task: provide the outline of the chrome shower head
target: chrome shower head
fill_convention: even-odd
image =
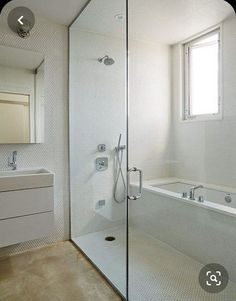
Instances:
[[[24,24],[22,25],[18,25],[16,29],[18,34],[21,38],[26,38],[30,36],[30,31],[32,27],[31,23],[28,21],[24,21]]]
[[[113,65],[115,63],[114,59],[110,57],[107,55],[103,56],[105,57],[99,58],[98,59],[98,60],[101,64],[103,61],[104,64],[108,66],[109,65]]]
[[[35,24],[35,18],[34,14],[31,10],[26,7],[17,7],[10,11],[10,12],[7,19],[8,23],[8,25],[13,32],[18,34],[21,38],[26,38],[30,36],[30,32],[33,28]]]

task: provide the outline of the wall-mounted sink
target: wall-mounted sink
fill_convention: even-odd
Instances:
[[[0,192],[16,190],[28,189],[53,186],[53,173],[45,169],[33,169],[31,170],[24,170],[8,171],[4,171],[0,172]]]

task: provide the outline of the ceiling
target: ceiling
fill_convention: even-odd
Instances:
[[[214,26],[230,16],[235,15],[233,8],[226,2],[222,0],[129,0],[129,36],[134,39],[152,42],[159,42],[167,44],[174,44],[202,31]],[[79,27],[83,30],[121,37],[125,35],[125,21],[122,23],[117,21],[114,16],[121,13],[125,14],[125,0],[92,0],[80,16],[75,22],[75,26]]]
[[[131,34],[135,38],[139,38],[145,40],[150,40],[163,42],[169,44],[173,44],[188,38],[221,22],[228,17],[235,14],[233,8],[226,2],[222,0],[149,0],[145,1],[141,0],[130,0],[130,12],[131,10],[130,19]],[[145,17],[146,22],[143,21]]]
[[[233,8],[228,3],[223,0],[129,0],[129,34],[131,38],[139,40],[172,44],[181,41],[214,25],[234,14]],[[125,22],[118,21],[113,17],[118,14],[125,14],[125,0],[92,0],[75,24],[82,29],[103,34],[124,37],[125,33]],[[17,6],[27,6],[37,15],[45,17],[55,22],[66,25],[70,24],[88,1],[84,0],[14,0],[6,5],[10,8]]]

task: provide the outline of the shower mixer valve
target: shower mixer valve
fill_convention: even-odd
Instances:
[[[100,157],[96,159],[96,170],[99,171],[104,171],[108,169],[108,158],[106,157]]]

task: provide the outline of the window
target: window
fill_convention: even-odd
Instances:
[[[220,33],[220,28],[217,29],[185,43],[184,46],[185,57],[184,62],[185,67],[184,78],[184,105],[183,120],[200,120],[217,119],[221,118],[221,111],[222,113],[220,91],[221,93],[221,57],[220,40],[221,36]]]

